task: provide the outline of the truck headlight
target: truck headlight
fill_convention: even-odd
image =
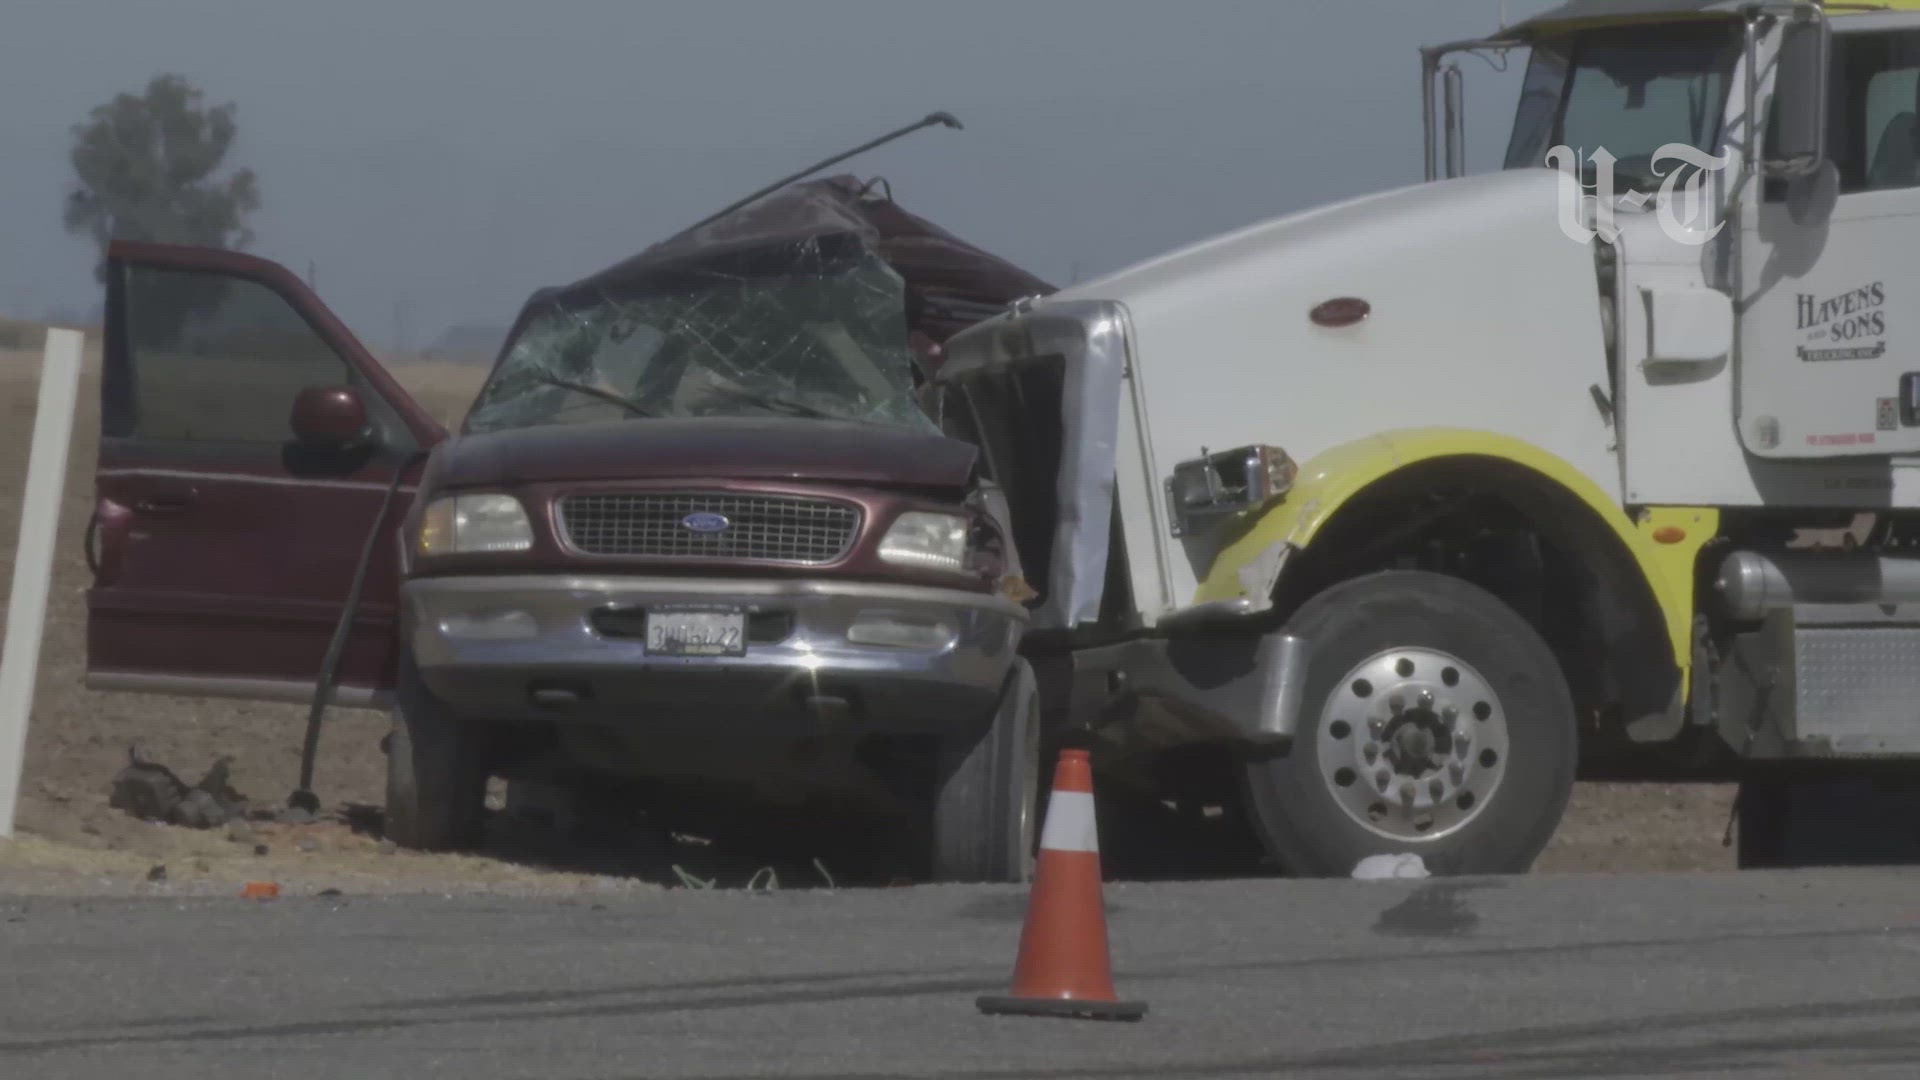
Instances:
[[[899,516],[882,539],[878,549],[879,556],[885,563],[957,572],[964,571],[969,523],[963,516],[933,512],[910,511]]]
[[[1255,445],[1214,453],[1203,453],[1202,457],[1179,463],[1165,483],[1173,536],[1183,536],[1217,519],[1255,509],[1288,492],[1297,474],[1297,465],[1281,448],[1264,445]]]
[[[527,551],[533,546],[531,522],[522,504],[514,496],[498,493],[478,493],[442,497],[431,503],[424,512],[417,543],[419,553],[426,556]]]

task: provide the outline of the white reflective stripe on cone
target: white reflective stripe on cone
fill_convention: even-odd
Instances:
[[[1054,791],[1048,801],[1042,836],[1041,848],[1058,851],[1098,852],[1094,796],[1090,792]]]

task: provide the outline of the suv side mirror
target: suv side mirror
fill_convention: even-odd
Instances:
[[[299,442],[318,447],[347,449],[370,440],[371,433],[366,405],[358,390],[349,386],[320,386],[304,388],[297,396],[291,410],[290,422],[293,433]]]
[[[1772,114],[1760,164],[1762,174],[1768,177],[1799,178],[1817,173],[1826,163],[1826,130],[1831,32],[1826,17],[1819,9],[1803,6],[1783,22],[1777,59]]]

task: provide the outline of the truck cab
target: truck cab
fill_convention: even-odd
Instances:
[[[941,374],[943,424],[981,446],[989,473],[1009,491],[1015,546],[1043,597],[1026,640],[1048,702],[1098,745],[1109,781],[1173,800],[1237,801],[1274,858],[1297,873],[1344,874],[1368,854],[1416,852],[1438,873],[1524,871],[1551,837],[1583,761],[1720,760],[1728,769],[1920,754],[1920,564],[1903,551],[1920,494],[1920,342],[1902,322],[1900,298],[1920,288],[1920,8],[1910,5],[1579,0],[1480,39],[1422,50],[1425,182],[1244,226],[1008,310],[955,336]],[[1466,174],[1465,54],[1525,65],[1517,112],[1501,124],[1505,169]],[[1868,543],[1828,553],[1809,540],[1871,514]],[[1196,746],[1210,766],[1169,779],[1171,750]]]

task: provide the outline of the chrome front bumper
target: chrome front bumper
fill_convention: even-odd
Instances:
[[[823,709],[880,729],[941,727],[962,716],[979,719],[998,694],[1028,617],[1021,606],[996,596],[946,589],[821,579],[779,580],[649,576],[550,575],[425,577],[405,583],[403,629],[428,688],[455,708],[500,719],[564,712],[598,714],[662,725],[686,720],[708,731],[748,717],[817,716]],[[640,636],[641,613],[651,605],[735,605],[748,611],[749,638],[744,657],[679,657],[650,654]],[[915,644],[878,644],[903,634],[927,639]]]

